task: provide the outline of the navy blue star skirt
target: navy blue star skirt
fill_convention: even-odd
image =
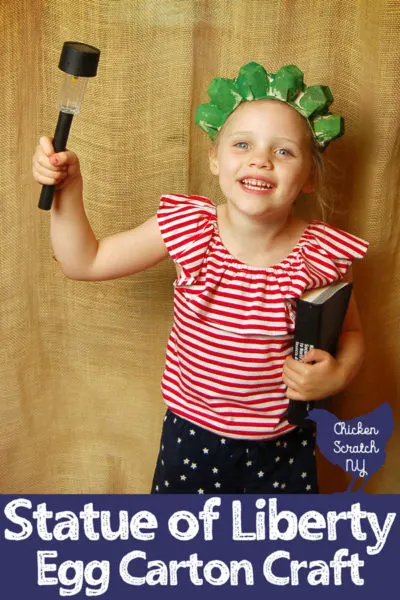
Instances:
[[[167,410],[163,426],[160,448],[154,475],[151,493],[172,493],[227,494],[256,493],[272,494],[289,493],[318,493],[315,451],[315,430],[298,428],[276,439],[265,441],[225,438],[211,432],[191,423]]]

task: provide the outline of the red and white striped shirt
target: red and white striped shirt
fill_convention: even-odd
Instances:
[[[363,258],[369,244],[350,234],[318,221],[311,222],[290,254],[279,263],[269,267],[250,266],[233,257],[224,246],[218,232],[216,207],[208,198],[196,196],[168,195],[162,197],[157,215],[160,230],[171,257],[182,269],[174,285],[174,320],[167,346],[166,363],[162,381],[163,398],[171,411],[184,418],[222,436],[262,440],[278,437],[292,429],[285,416],[288,404],[282,379],[283,363],[292,350],[295,315],[295,301],[304,291],[332,283],[342,278],[355,258]]]

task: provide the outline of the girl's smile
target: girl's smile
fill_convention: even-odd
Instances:
[[[249,192],[262,194],[267,193],[274,189],[274,184],[269,180],[265,178],[261,177],[253,178],[255,177],[245,177],[240,180],[241,185]]]

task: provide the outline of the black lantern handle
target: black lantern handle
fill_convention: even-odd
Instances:
[[[65,150],[72,121],[73,114],[65,113],[60,111],[54,137],[53,144],[55,152],[60,152]],[[50,210],[53,202],[53,196],[55,189],[55,185],[43,185],[40,196],[38,207],[44,210]]]

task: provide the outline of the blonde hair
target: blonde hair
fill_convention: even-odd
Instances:
[[[333,199],[327,179],[327,172],[326,160],[323,154],[316,144],[313,138],[311,138],[311,152],[313,168],[315,180],[315,191],[309,194],[311,202],[315,205],[310,207],[311,212],[317,212],[316,217],[324,221],[330,218],[333,213]]]

